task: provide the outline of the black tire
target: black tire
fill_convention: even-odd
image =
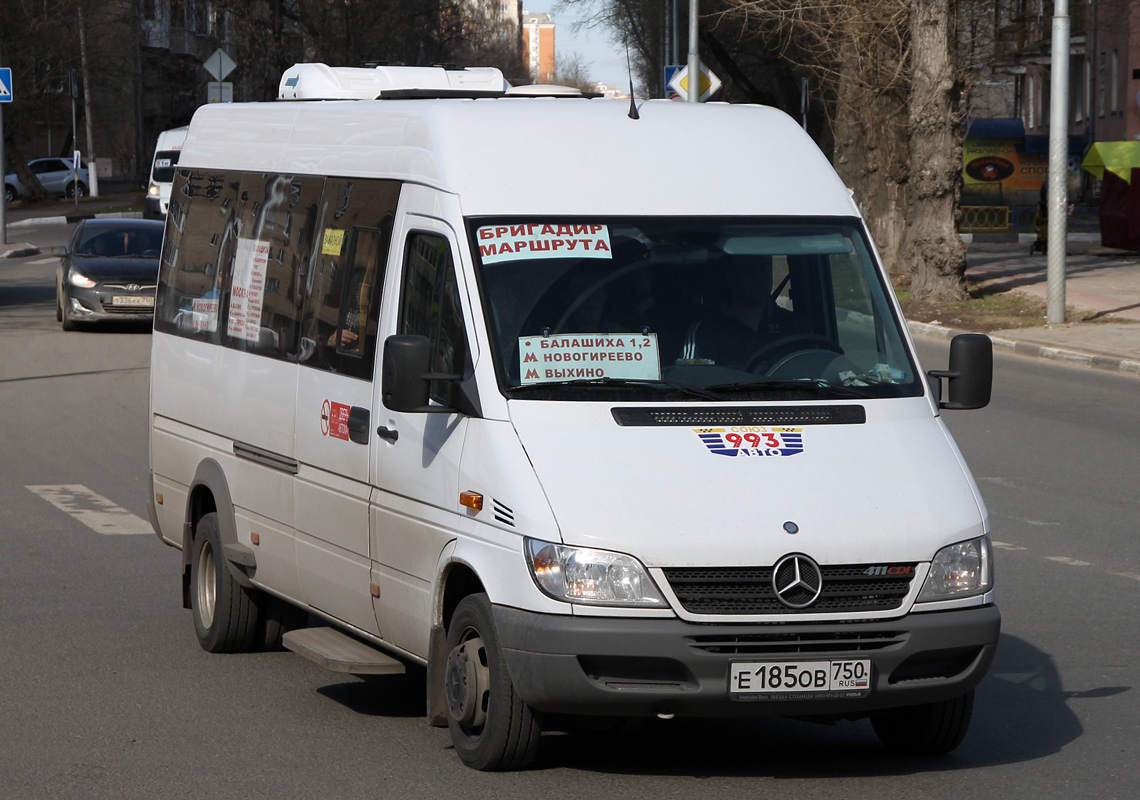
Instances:
[[[57,295],[56,318],[57,322],[62,322],[63,318],[62,309],[62,303],[61,296],[57,290]]]
[[[84,197],[87,193],[85,185],[81,182],[69,182],[65,188],[65,193],[67,198]]]
[[[202,648],[212,653],[233,652],[245,652],[258,649],[258,591],[245,588],[234,579],[224,555],[217,513],[212,512],[203,516],[197,523],[192,547],[191,566],[191,607],[197,636]]]
[[[930,704],[892,709],[875,712],[871,718],[873,727],[881,742],[889,748],[906,754],[929,756],[949,753],[960,745],[968,730],[971,721],[974,694],[973,689],[966,694],[948,700]]]
[[[5,202],[10,203],[14,202],[17,198],[15,190],[12,186],[5,184]]]
[[[516,693],[507,670],[493,621],[491,605],[485,593],[465,597],[457,607],[448,629],[443,691],[447,707],[448,726],[456,752],[463,763],[477,770],[492,771],[519,769],[531,762],[536,754],[541,730],[535,715]]]
[[[61,323],[63,331],[74,331],[78,329],[77,323],[72,319],[69,309],[69,302],[66,296],[57,301],[57,317]]]
[[[268,651],[283,650],[282,637],[289,631],[308,626],[308,611],[267,593],[260,591],[259,615],[261,626],[258,637],[261,649]]]

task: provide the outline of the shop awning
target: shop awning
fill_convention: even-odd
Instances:
[[[1130,184],[1132,169],[1140,167],[1140,141],[1114,141],[1110,142],[1094,142],[1082,162],[1081,167],[1103,181],[1105,171],[1110,172]]]

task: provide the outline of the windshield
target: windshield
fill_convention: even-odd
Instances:
[[[612,400],[809,399],[916,396],[923,390],[860,224],[855,220],[625,217],[568,220],[482,219],[470,221],[469,228],[500,381],[508,396],[532,399]]]
[[[178,162],[181,150],[170,150],[168,151],[157,151],[155,154],[152,171],[152,180],[155,182],[172,183],[174,177],[176,166]]]

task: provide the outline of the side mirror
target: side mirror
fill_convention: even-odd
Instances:
[[[68,248],[65,246],[53,246],[50,250],[51,254],[62,258],[68,256]]]
[[[946,409],[976,409],[985,407],[990,401],[992,387],[993,365],[992,341],[985,334],[960,334],[951,340],[948,370],[930,370],[927,374],[933,379],[932,383],[939,401],[939,407]],[[941,400],[941,378],[946,378],[948,383],[947,400]]]
[[[404,412],[417,412],[427,410],[429,403],[429,382],[425,379],[430,367],[430,343],[427,337],[420,335],[392,335],[385,340],[382,367],[382,403],[390,410]]]

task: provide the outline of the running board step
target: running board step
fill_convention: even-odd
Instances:
[[[330,627],[314,627],[290,631],[284,634],[282,642],[284,647],[301,655],[331,671],[358,674],[400,674],[405,672],[404,664],[369,645]]]

